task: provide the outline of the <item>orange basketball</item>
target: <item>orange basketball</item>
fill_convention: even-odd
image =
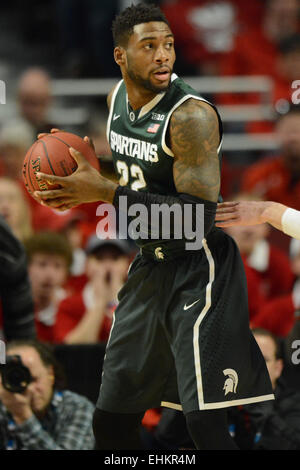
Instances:
[[[52,134],[48,134],[36,141],[29,149],[25,156],[23,168],[23,180],[30,195],[35,191],[39,191],[59,188],[59,185],[50,185],[43,181],[36,179],[37,172],[59,176],[67,176],[73,173],[77,168],[77,163],[72,157],[69,152],[69,148],[72,147],[81,153],[95,169],[100,170],[100,166],[99,161],[90,145],[84,141],[81,137],[71,133],[58,131]]]

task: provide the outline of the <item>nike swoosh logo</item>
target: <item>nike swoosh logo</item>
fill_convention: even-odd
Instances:
[[[118,119],[120,116],[121,115],[118,115],[114,114],[113,119],[114,120]]]
[[[191,304],[190,305],[186,305],[186,303],[183,308],[185,310],[187,310],[200,301],[200,299],[197,300]]]

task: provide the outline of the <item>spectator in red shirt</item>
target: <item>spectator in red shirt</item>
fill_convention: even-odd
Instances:
[[[108,340],[114,310],[117,305],[117,293],[125,282],[129,263],[131,250],[125,240],[112,239],[102,240],[93,235],[88,241],[86,248],[87,258],[86,273],[89,280],[82,291],[79,294],[67,297],[60,304],[55,325],[55,332],[54,336],[55,342],[63,342],[68,344],[83,343],[92,343]]]
[[[298,0],[267,0],[265,8],[265,13],[261,22],[259,18],[252,27],[241,31],[235,38],[235,44],[230,52],[222,55],[220,67],[220,75],[234,76],[261,75],[270,77],[273,83],[270,93],[270,99],[276,110],[280,112],[286,105],[286,101],[290,102],[292,93],[291,83],[299,77],[299,34],[300,30],[299,13],[300,6]],[[261,94],[253,93],[224,93],[216,95],[216,101],[220,104],[262,104]],[[245,125],[245,131],[249,133],[261,133],[274,132],[274,122],[265,120],[265,121],[250,122]]]
[[[187,66],[190,70],[189,73],[197,72],[202,74],[211,75],[216,75],[219,71],[219,64],[221,57],[232,49],[235,37],[238,31],[247,29],[249,25],[256,24],[259,20],[263,12],[263,6],[261,1],[254,0],[247,2],[240,0],[186,0],[184,1],[175,0],[162,3],[161,7],[170,23],[171,28],[176,38],[176,50],[179,61],[177,68],[181,65],[186,73]]]
[[[24,243],[28,259],[28,270],[31,283],[34,303],[37,334],[38,340],[52,342],[53,340],[53,329],[56,318],[57,309],[59,303],[66,295],[64,287],[72,260],[72,251],[70,246],[66,239],[60,234],[48,232],[40,232],[27,239]]]
[[[242,182],[242,190],[254,194],[266,200],[271,200],[278,202],[295,209],[300,210],[300,106],[293,105],[287,113],[279,118],[276,127],[276,135],[280,150],[280,155],[266,158],[252,165],[245,171]]]
[[[281,41],[292,34],[299,32],[299,4],[298,0],[267,0],[264,15],[262,21],[257,20],[253,27],[244,29],[235,37],[235,45],[232,50],[222,58],[221,71],[221,75],[264,75],[276,77],[278,72],[277,67],[277,62],[279,54],[279,45]],[[233,96],[230,97],[232,103]]]
[[[295,277],[295,281],[293,286],[289,293],[281,296],[277,296],[264,304],[255,319],[255,325],[266,329],[279,337],[286,337],[291,331],[299,314],[300,306],[300,241],[292,238],[290,250],[291,268]]]
[[[244,263],[248,284],[249,304],[250,318],[251,324],[254,320],[264,302],[276,296],[288,293],[292,286],[294,278],[290,265],[288,256],[282,251],[268,241],[269,227],[265,224],[250,226],[237,226],[227,227],[226,230],[235,240],[239,248]],[[251,196],[246,194],[241,194],[236,196],[237,200],[251,200]]]

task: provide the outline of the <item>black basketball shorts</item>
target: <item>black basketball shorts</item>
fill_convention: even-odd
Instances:
[[[123,413],[134,413],[161,406],[182,410],[186,413],[197,410],[206,410],[253,403],[274,399],[273,393],[265,361],[249,328],[247,288],[243,264],[237,247],[233,239],[219,229],[214,229],[203,243],[203,248],[198,251],[190,251],[178,258],[164,261],[160,255],[160,260],[150,259],[138,253],[131,266],[127,282],[119,293],[119,304],[116,310],[104,361],[102,380],[97,407],[110,412]],[[159,252],[164,252],[164,246]]]

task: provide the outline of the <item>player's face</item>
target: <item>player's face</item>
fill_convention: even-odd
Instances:
[[[126,49],[125,72],[135,85],[157,93],[164,91],[169,87],[173,66],[175,61],[174,38],[172,33],[167,24],[163,22],[150,22],[137,25],[134,27],[134,31],[130,38]]]

